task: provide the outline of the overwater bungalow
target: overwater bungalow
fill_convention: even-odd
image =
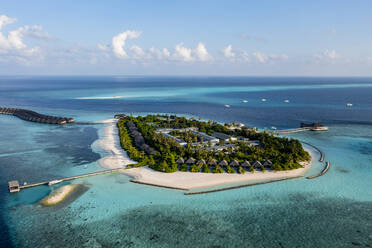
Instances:
[[[189,165],[195,164],[196,160],[197,159],[195,159],[191,157],[190,157],[185,163]]]
[[[180,165],[180,164],[184,164],[185,162],[183,158],[181,157],[177,159],[176,162],[176,163]]]
[[[261,168],[262,166],[261,162],[257,160],[255,161],[254,162],[252,165],[254,168]]]
[[[247,168],[251,166],[250,162],[246,160],[240,165],[243,167]]]
[[[213,159],[211,159],[208,161],[208,165],[210,166],[214,166],[217,165],[217,160]]]
[[[224,167],[226,167],[228,164],[229,163],[225,160],[223,160],[219,162],[219,166]]]
[[[264,159],[263,162],[263,166],[267,168],[272,168],[273,164],[269,159]]]
[[[239,162],[236,160],[232,160],[229,165],[233,167],[238,167],[239,166]]]

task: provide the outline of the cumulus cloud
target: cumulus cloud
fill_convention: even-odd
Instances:
[[[16,22],[16,18],[11,18],[7,16],[4,15],[0,15],[0,30],[6,25]]]
[[[27,61],[25,57],[29,57],[37,54],[40,55],[41,47],[29,47],[25,42],[25,38],[28,37],[40,39],[48,39],[52,37],[49,34],[40,32],[43,30],[42,26],[35,25],[33,26],[28,26],[28,25],[20,27],[14,30],[9,31],[7,35],[3,34],[1,30],[4,26],[15,22],[17,18],[11,18],[1,14],[0,19],[0,54],[7,56],[8,59],[17,61],[18,62],[22,62]]]
[[[148,58],[148,55],[144,52],[142,48],[136,45],[133,45],[130,49],[130,50],[133,54],[132,58],[133,57],[137,59],[146,58]]]
[[[211,57],[208,52],[204,44],[200,42],[199,42],[195,50],[194,49],[195,54],[200,61],[207,61],[211,59]]]
[[[125,59],[129,57],[127,53],[124,49],[125,44],[128,39],[133,39],[137,38],[141,35],[142,31],[127,30],[117,35],[112,38],[112,48],[114,53],[116,57]]]
[[[225,57],[227,58],[231,58],[235,57],[236,54],[232,51],[232,45],[228,45],[228,46],[222,49],[222,51]]]
[[[162,60],[162,59],[166,59],[170,58],[171,55],[168,49],[166,48],[160,49],[162,50],[152,47],[149,50],[150,54],[157,59]]]
[[[256,59],[259,63],[266,63],[271,62],[277,60],[286,60],[288,59],[288,55],[284,54],[267,54],[257,51],[252,54]]]
[[[184,47],[183,43],[180,43],[175,46],[175,51],[173,55],[175,59],[184,60],[182,61],[189,62],[194,60],[194,59],[192,55],[192,50],[193,49]]]
[[[109,48],[108,45],[103,45],[105,44],[98,43],[97,46],[98,49],[102,51],[108,51]]]
[[[330,50],[326,49],[324,52],[320,53],[314,55],[315,58],[319,60],[323,60],[334,61],[339,59],[342,57],[334,50]]]

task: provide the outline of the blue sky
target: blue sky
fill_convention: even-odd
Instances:
[[[372,76],[372,1],[353,0],[321,1],[273,1],[211,1],[207,0],[191,1],[70,1],[34,1],[19,0],[15,1],[3,1],[0,5],[0,74],[80,74],[84,75],[91,74],[109,75],[117,74],[164,75],[254,75],[273,76],[277,75],[294,76]]]

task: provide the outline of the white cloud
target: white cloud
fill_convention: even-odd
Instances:
[[[97,46],[98,49],[102,51],[107,51],[109,49],[108,45],[106,45],[98,43]]]
[[[195,50],[194,51],[194,52],[199,60],[202,61],[207,61],[211,59],[211,57],[208,52],[204,44],[200,42],[199,42]]]
[[[222,49],[222,51],[225,57],[227,58],[231,58],[235,57],[235,54],[232,50],[232,45],[228,45],[228,46]]]
[[[267,54],[257,51],[252,54],[257,60],[260,63],[266,63],[271,62],[277,60],[286,60],[288,59],[288,55],[284,54]]]
[[[48,39],[52,36],[46,33],[40,33],[43,29],[42,26],[35,25],[31,26],[25,25],[27,26],[20,27],[14,30],[9,31],[7,35],[5,35],[0,31],[0,54],[6,55],[9,59],[17,61],[25,61],[25,58],[21,59],[20,57],[27,57],[39,54],[41,57],[40,52],[41,51],[40,47],[28,47],[25,41],[25,37],[29,37],[41,39]],[[14,18],[10,18],[4,15],[0,15],[0,29],[6,25],[14,22],[17,20]]]
[[[342,57],[334,50],[330,50],[326,49],[325,51],[319,54],[315,54],[314,57],[319,60],[323,60],[334,61],[339,59]]]
[[[16,22],[16,18],[11,18],[7,16],[3,15],[0,15],[0,30],[6,25]]]
[[[162,50],[152,47],[149,50],[150,54],[152,54],[155,58],[160,60],[164,59],[168,59],[171,55],[168,49],[167,48],[163,48]]]
[[[194,60],[194,59],[192,55],[192,49],[184,47],[183,44],[184,43],[180,43],[175,46],[175,53],[173,55],[174,58],[178,60],[184,60],[182,61],[189,62]]]
[[[127,39],[133,39],[138,38],[141,34],[143,32],[139,31],[127,30],[117,35],[112,38],[112,46],[114,54],[119,58],[127,58],[129,57],[123,47],[124,47]]]
[[[140,47],[136,45],[133,45],[130,49],[130,51],[134,52],[133,53],[133,57],[139,59],[147,57],[145,52]]]

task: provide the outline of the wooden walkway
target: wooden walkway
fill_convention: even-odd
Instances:
[[[22,185],[19,186],[20,189],[24,189],[34,187],[43,185],[47,185],[52,181],[59,181],[61,182],[68,181],[81,178],[92,176],[99,175],[116,172],[125,169],[123,168],[118,168],[116,169],[105,170],[101,171],[95,172],[74,176],[63,178],[50,180],[37,183]]]
[[[323,175],[329,170],[330,166],[330,162],[326,162],[325,167],[321,172],[322,173],[317,174],[317,175],[305,177],[308,179],[313,179],[319,177]]]
[[[291,129],[283,130],[275,131],[276,133],[283,134],[295,133],[297,132],[308,131],[312,128],[306,127],[302,128]]]

